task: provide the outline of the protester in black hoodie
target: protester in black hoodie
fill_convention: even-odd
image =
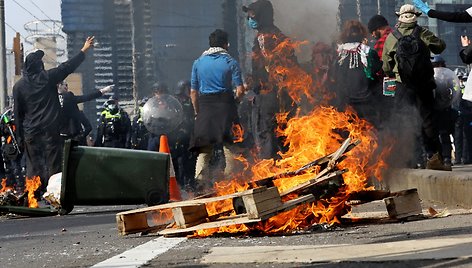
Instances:
[[[55,68],[46,71],[42,60],[44,53],[41,49],[27,55],[23,70],[23,77],[13,86],[14,107],[14,111],[17,122],[17,135],[19,143],[25,151],[26,159],[27,177],[40,176],[42,185],[41,189],[45,191],[49,176],[61,171],[62,151],[59,132],[60,113],[61,109],[57,89],[57,84],[63,80],[77,68],[85,60],[85,52],[89,50],[93,45],[94,41],[94,37],[88,37],[85,42],[79,54]],[[43,170],[45,164],[47,171]]]
[[[277,126],[276,114],[282,112],[289,112],[293,113],[296,109],[288,93],[286,88],[283,88],[283,77],[278,77],[275,71],[277,67],[287,67],[289,68],[298,64],[293,48],[279,46],[282,42],[287,41],[287,37],[274,24],[274,14],[273,7],[270,1],[264,0],[258,0],[248,6],[243,6],[243,11],[248,13],[247,21],[249,27],[257,31],[252,50],[252,73],[254,81],[254,91],[256,94],[253,101],[252,116],[254,140],[257,150],[257,158],[265,159],[277,157],[277,152],[283,150],[283,142],[276,137],[275,130]]]

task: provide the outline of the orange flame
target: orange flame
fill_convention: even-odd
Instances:
[[[14,188],[7,186],[7,179],[5,178],[3,178],[1,184],[2,188],[0,189],[0,193],[4,192],[8,190],[12,190]]]
[[[350,207],[346,202],[352,192],[363,190],[374,189],[367,184],[369,179],[381,179],[382,172],[386,167],[384,160],[390,149],[380,150],[376,131],[370,123],[358,117],[350,107],[344,112],[339,112],[334,108],[327,105],[327,99],[333,97],[333,93],[327,93],[314,82],[311,76],[293,62],[293,52],[300,44],[287,39],[276,46],[272,53],[264,55],[269,63],[266,67],[269,69],[269,82],[277,88],[286,90],[294,103],[299,102],[303,97],[313,103],[313,110],[305,115],[300,115],[300,111],[290,119],[288,113],[284,112],[277,115],[278,128],[277,135],[283,139],[287,150],[279,153],[280,159],[276,160],[269,159],[261,160],[251,166],[251,183],[237,176],[229,182],[221,182],[215,185],[214,189],[221,195],[244,191],[255,186],[255,181],[282,173],[296,170],[307,163],[336,151],[344,140],[349,137],[353,140],[361,140],[360,144],[345,155],[349,156],[338,165],[339,169],[346,169],[350,171],[342,175],[340,185],[332,195],[326,197],[320,196],[316,202],[300,205],[292,210],[281,213],[257,224],[246,225],[241,224],[197,231],[193,236],[207,236],[217,233],[225,232],[229,233],[246,232],[250,230],[257,230],[266,233],[282,233],[309,227],[317,223],[335,224],[340,222],[339,218],[350,211]],[[304,173],[288,178],[280,178],[273,181],[280,193],[311,179],[320,171],[319,166],[308,169]],[[215,202],[206,205],[209,215],[217,215],[232,209],[232,202]],[[296,193],[283,197],[283,202],[295,198]],[[234,210],[231,215],[235,215]]]
[[[154,211],[148,214],[150,217],[154,226],[159,226],[165,224],[167,224],[173,220],[173,216],[172,209],[161,209],[163,210]]]
[[[35,176],[32,178],[26,178],[25,185],[25,191],[29,192],[28,193],[28,207],[31,208],[39,208],[37,200],[34,196],[35,191],[41,186],[41,181],[39,176]]]
[[[243,134],[244,136],[244,131],[241,125],[239,124],[234,124],[234,122],[232,126],[233,142],[236,143],[240,143],[244,141]]]

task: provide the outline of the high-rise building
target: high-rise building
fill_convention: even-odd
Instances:
[[[157,78],[162,81],[168,83],[172,88],[179,80],[186,79],[190,79],[191,69],[194,60],[200,56],[204,50],[209,48],[208,37],[211,32],[218,28],[223,29],[229,33],[230,53],[233,57],[238,57],[238,25],[237,18],[238,12],[236,8],[236,1],[232,0],[201,0],[197,1],[179,0],[151,0],[152,18],[152,25],[151,29],[152,33],[154,53]]]
[[[64,25],[63,30],[67,35],[67,45],[68,55],[72,56],[80,50],[87,36],[95,36],[96,42],[95,47],[86,60],[77,70],[82,76],[84,94],[92,92],[111,84],[115,84],[113,95],[123,102],[131,100],[133,96],[133,71],[132,28],[132,15],[130,11],[131,0],[63,0],[61,6],[62,20]],[[93,101],[84,104],[85,113],[91,119],[96,119],[96,113],[100,111],[103,103],[109,96],[105,96],[95,102]],[[144,70],[146,82],[154,80],[153,59],[145,58],[144,66],[139,66],[138,71]],[[135,14],[144,18],[144,23],[141,27],[150,28],[150,0],[143,0],[146,7],[141,14]],[[150,30],[144,30],[146,34],[140,37],[140,41],[152,48]],[[149,91],[145,84],[143,91]]]
[[[139,98],[151,95],[153,82],[159,81],[167,83],[171,88],[181,79],[190,79],[191,67],[195,59],[199,57],[204,50],[208,49],[208,35],[217,28],[224,29],[230,33],[230,52],[233,56],[238,57],[238,13],[236,7],[239,1],[227,0],[202,0],[198,1],[178,0],[144,0],[140,1],[120,0],[62,0],[61,8],[62,14],[63,30],[67,35],[67,44],[68,55],[72,56],[78,52],[87,36],[95,35],[97,44],[93,51],[78,70],[82,75],[84,93],[88,93],[110,84],[115,84],[114,94],[122,101],[131,101],[134,97]],[[104,99],[84,104],[85,112],[90,119],[95,118],[94,114],[100,109]],[[138,85],[140,86],[134,96],[132,88]],[[132,24],[138,24],[133,29]]]
[[[112,16],[107,14],[109,10],[113,10],[113,0],[63,0],[61,4],[61,11],[63,26],[63,30],[67,35],[67,49],[69,58],[74,56],[82,47],[87,36],[95,36],[96,40],[96,46],[93,50],[93,53],[89,53],[86,59],[76,71],[82,74],[83,94],[91,93],[106,84],[110,84],[114,83],[113,74],[114,73],[111,49],[111,32]],[[95,121],[97,111],[96,102],[93,101],[84,103],[84,111],[93,125]]]

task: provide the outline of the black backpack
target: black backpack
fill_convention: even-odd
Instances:
[[[428,83],[428,88],[434,88],[434,72],[430,57],[430,52],[425,43],[420,38],[421,26],[416,26],[410,35],[402,35],[396,28],[392,33],[398,41],[396,53],[396,60],[398,71],[403,84],[415,88],[426,86]]]

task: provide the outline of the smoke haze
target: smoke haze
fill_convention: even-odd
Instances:
[[[299,40],[305,40],[310,41],[313,43],[320,41],[331,43],[336,36],[337,28],[337,16],[339,4],[339,0],[289,0],[270,0],[273,4],[275,13],[275,25],[279,27],[283,33],[292,38]],[[309,60],[306,47],[303,51],[302,55],[298,55],[301,62]]]

